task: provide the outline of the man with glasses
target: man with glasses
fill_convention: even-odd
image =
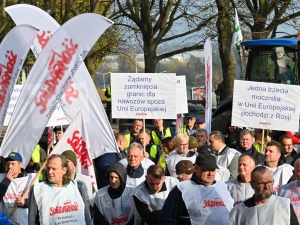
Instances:
[[[284,224],[295,225],[299,224],[292,205],[291,204],[289,199],[273,195],[273,187],[274,181],[270,172],[266,167],[258,166],[252,171],[251,176],[251,181],[250,183],[255,193],[252,197],[242,203],[237,205],[231,210],[230,215],[230,221],[232,225],[248,224],[255,225],[265,224],[272,225]]]
[[[284,163],[284,162],[281,158],[281,145],[279,142],[275,141],[271,141],[267,143],[265,154],[265,162],[258,165],[263,166],[264,166],[269,169],[270,172],[273,177],[274,181],[274,192],[277,193],[279,187],[289,182],[293,174],[293,168],[291,165]]]
[[[294,161],[298,158],[298,154],[297,153],[294,149],[294,144],[293,146],[292,138],[289,136],[285,134],[279,138],[279,141],[282,146],[282,153],[285,159],[285,161],[288,165],[289,164],[293,165]]]

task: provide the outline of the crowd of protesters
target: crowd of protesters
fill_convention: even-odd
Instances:
[[[198,224],[258,224],[300,224],[300,164],[297,135],[286,131],[277,139],[273,137],[271,132],[255,129],[247,129],[229,125],[226,134],[216,130],[208,134],[205,128],[205,121],[192,114],[186,114],[185,123],[176,133],[173,127],[165,127],[162,119],[153,119],[154,130],[143,129],[143,121],[138,119],[134,120],[130,132],[114,134],[119,152],[104,154],[94,160],[98,190],[93,187],[91,178],[76,172],[77,160],[75,152],[67,149],[61,155],[53,154],[48,158],[43,175],[34,181],[34,174],[45,160],[45,154],[40,153],[43,149],[37,146],[29,163],[24,171],[22,156],[17,152],[12,151],[1,163],[2,172],[0,179],[0,224],[20,224],[25,225],[48,224],[96,224],[102,225],[129,224],[141,225]],[[65,130],[56,129],[60,138]],[[31,182],[35,183],[29,188]]]

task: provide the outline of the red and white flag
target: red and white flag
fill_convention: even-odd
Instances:
[[[12,149],[20,153],[23,158],[23,165],[27,165],[33,150],[38,142],[47,123],[70,82],[88,53],[94,44],[106,29],[113,23],[105,18],[97,14],[88,13],[82,14],[72,18],[60,27],[50,39],[45,46],[36,61],[22,90],[3,141],[1,147],[1,155],[5,157],[9,154]],[[35,15],[30,15],[36,20]]]
[[[70,83],[62,97],[60,103],[70,123],[71,123],[79,111],[82,110],[89,136],[92,151],[91,152],[92,158],[95,158],[105,153],[113,152],[117,152],[118,148],[114,136],[113,131],[108,120],[97,90],[85,65],[82,63],[77,72],[78,75],[74,76],[71,83]],[[29,24],[40,29],[38,36],[33,43],[32,50],[37,57],[51,37],[60,26],[49,14],[37,7],[30,5],[22,4],[18,4],[4,8],[12,18],[16,24]],[[105,29],[104,25],[100,27],[95,27],[95,29]],[[107,22],[112,23],[109,19]],[[84,38],[88,37],[87,33]]]
[[[70,125],[66,131],[63,136],[56,145],[54,149],[50,154],[60,154],[67,150],[73,150],[77,157],[77,161],[76,172],[91,177],[92,183],[96,190],[98,190],[96,183],[95,174],[94,168],[91,155],[89,139],[87,128],[86,128],[83,115],[80,111]]]
[[[30,47],[33,40],[36,36],[38,32],[37,28],[27,25],[18,25],[9,31],[2,41],[0,47],[0,131],[2,130],[6,113],[8,109],[12,93],[17,80],[20,73]]]

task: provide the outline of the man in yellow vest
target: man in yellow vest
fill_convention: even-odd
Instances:
[[[106,106],[106,112],[109,122],[115,123],[116,122],[114,118],[114,120],[112,120],[111,115],[112,108],[111,101],[111,86],[108,86],[105,92],[106,100],[107,101]]]
[[[158,162],[160,155],[161,157],[162,151],[159,146],[160,145],[155,145],[149,142],[151,141],[150,135],[150,131],[149,129],[145,129],[145,133],[142,129],[142,132],[141,130],[138,136],[144,148],[145,145],[146,152],[149,154],[149,157],[148,157],[145,155],[146,158],[148,158],[156,164]]]
[[[167,137],[173,137],[175,136],[175,132],[174,129],[170,128],[171,127],[165,128],[163,125],[163,119],[153,119],[153,124],[155,125],[155,129],[151,131],[151,137],[154,144],[155,145],[159,145],[161,142],[161,140]]]
[[[190,136],[195,136],[197,128],[196,125],[196,116],[194,114],[190,113],[185,116],[185,120],[186,124],[180,128],[180,133],[189,135]]]
[[[43,164],[46,160],[47,157],[46,154],[45,150],[39,145],[37,145],[34,150],[30,160],[25,170],[28,173],[37,173]],[[39,176],[39,181],[41,181],[43,180],[43,176],[42,172]]]
[[[143,120],[141,119],[135,119],[132,124],[132,129],[130,133],[126,134],[126,149],[130,144],[131,143],[139,140],[138,136],[143,127]]]

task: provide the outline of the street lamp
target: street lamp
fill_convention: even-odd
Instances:
[[[103,89],[106,89],[105,79],[105,75],[108,74],[110,74],[110,72],[104,73],[96,72],[96,74],[102,75],[103,79]]]

